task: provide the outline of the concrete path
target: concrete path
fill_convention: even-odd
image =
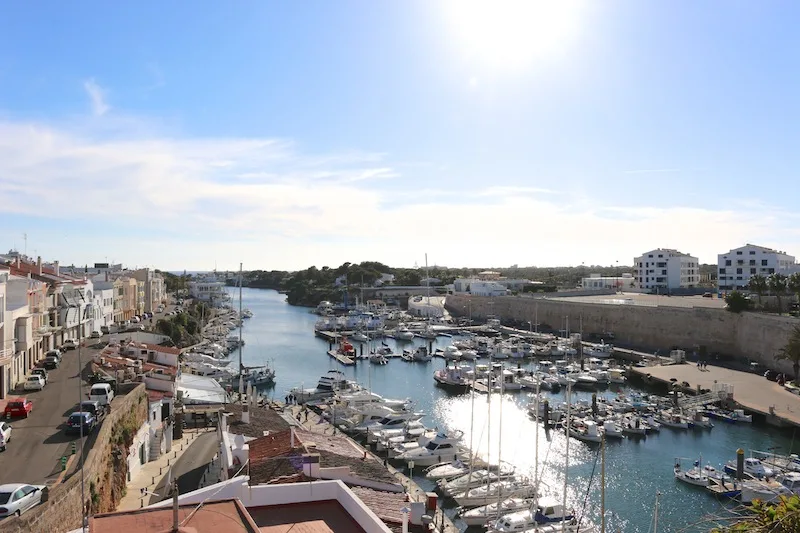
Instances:
[[[643,375],[650,374],[653,378],[665,381],[675,378],[679,382],[687,381],[693,389],[699,386],[706,389],[713,389],[714,383],[734,386],[733,397],[735,401],[748,410],[768,415],[771,407],[775,416],[784,419],[793,425],[800,425],[800,397],[793,394],[777,384],[766,379],[762,375],[713,366],[708,366],[700,370],[695,363],[682,364],[639,368],[633,368],[632,371]]]
[[[172,450],[163,455],[156,460],[143,465],[137,473],[127,485],[127,491],[117,508],[118,511],[138,509],[150,504],[152,495],[147,493],[155,493],[160,485],[162,497],[164,493],[165,478],[170,468],[176,464],[186,452],[192,449],[196,440],[202,443],[208,439],[206,435],[211,434],[211,440],[215,442],[216,428],[201,428],[184,430],[182,439],[173,441]],[[142,488],[147,492],[142,495]],[[158,502],[164,498],[157,498]]]

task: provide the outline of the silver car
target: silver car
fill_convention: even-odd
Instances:
[[[30,509],[41,503],[42,497],[42,490],[46,487],[42,485],[31,485],[18,483],[0,485],[0,517],[5,517],[13,515],[19,516]]]

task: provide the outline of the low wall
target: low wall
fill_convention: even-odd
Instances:
[[[128,393],[113,402],[111,414],[104,421],[96,437],[95,444],[88,453],[84,465],[84,490],[87,504],[104,512],[112,511],[123,494],[113,486],[112,479],[123,473],[122,485],[124,490],[124,472],[120,472],[117,464],[121,461],[124,465],[126,458],[117,457],[117,440],[119,436],[121,423],[137,423],[141,425],[146,420],[148,401],[144,384],[129,385],[124,383],[120,388],[120,394]],[[50,490],[48,501],[32,509],[20,517],[11,517],[0,522],[0,533],[58,533],[70,531],[81,527],[82,510],[81,501],[81,477],[76,470],[66,481]]]
[[[455,316],[466,316],[470,311],[474,319],[482,320],[488,315],[525,322],[538,320],[539,324],[547,324],[556,329],[563,328],[568,317],[571,332],[578,332],[582,328],[585,335],[612,331],[620,344],[650,351],[670,349],[675,346],[689,350],[698,345],[705,345],[709,351],[759,362],[765,366],[787,372],[792,372],[791,363],[774,361],[774,356],[786,343],[794,327],[800,324],[798,318],[746,312],[738,314],[721,309],[697,307],[691,308],[660,306],[614,305],[597,303],[571,302],[567,299],[555,300],[519,297],[499,297],[495,298],[455,295],[449,295],[445,306]]]

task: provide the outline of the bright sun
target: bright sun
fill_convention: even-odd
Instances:
[[[524,69],[534,62],[556,56],[567,46],[574,36],[579,26],[582,4],[581,0],[448,0],[444,3],[446,22],[450,27],[457,47],[465,52],[470,60],[477,60],[491,67],[506,69]]]

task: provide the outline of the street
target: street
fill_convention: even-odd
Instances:
[[[9,398],[25,396],[33,402],[33,410],[27,419],[16,418],[11,420],[12,436],[5,452],[0,452],[0,483],[20,483],[43,484],[50,478],[56,477],[61,472],[60,459],[62,455],[70,455],[71,443],[75,442],[79,453],[80,447],[78,435],[64,435],[64,425],[69,414],[76,410],[79,400],[85,399],[89,386],[79,381],[78,350],[69,350],[64,354],[59,368],[48,372],[48,382],[43,391],[16,391],[9,394]],[[81,352],[81,361],[84,366],[98,351],[84,348]],[[88,438],[84,436],[86,452],[94,440],[95,431]]]

